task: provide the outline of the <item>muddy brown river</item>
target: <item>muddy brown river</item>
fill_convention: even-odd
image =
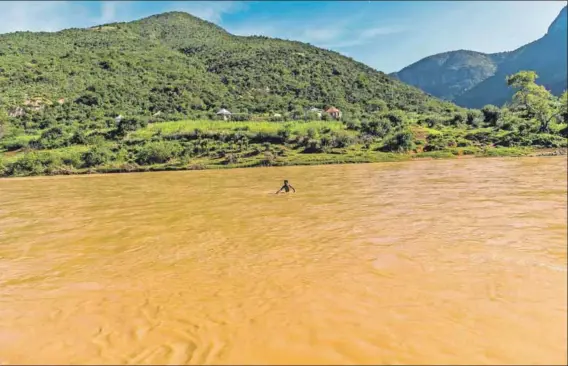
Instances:
[[[567,364],[567,166],[565,157],[556,158],[480,159],[308,167],[271,168],[13,179],[0,179],[0,364],[474,364]],[[298,190],[295,194],[273,195],[285,178]]]

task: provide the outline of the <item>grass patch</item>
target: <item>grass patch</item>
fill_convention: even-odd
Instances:
[[[491,148],[485,149],[480,151],[479,156],[492,157],[511,157],[526,156],[534,152],[534,149],[529,147],[501,147],[499,148]]]
[[[333,131],[341,131],[345,129],[341,122],[333,121],[310,121],[306,122],[302,121],[284,122],[261,122],[249,121],[245,122],[217,121],[204,120],[202,121],[182,121],[153,123],[142,129],[136,131],[129,134],[128,139],[148,139],[157,134],[168,135],[193,132],[197,129],[206,132],[232,132],[241,130],[256,133],[262,132],[272,134],[276,133],[280,130],[285,128],[289,129],[292,133],[300,133],[304,134],[311,129],[318,130],[327,128]]]

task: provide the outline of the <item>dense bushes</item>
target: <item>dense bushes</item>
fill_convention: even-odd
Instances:
[[[387,139],[380,150],[382,151],[395,152],[406,152],[414,149],[415,147],[414,138],[413,133],[409,130],[404,130],[399,132]]]
[[[82,160],[85,167],[93,167],[106,164],[113,159],[113,155],[112,151],[108,148],[104,146],[94,146],[82,155]]]
[[[116,131],[119,136],[125,136],[128,132],[135,131],[140,128],[146,127],[148,123],[147,119],[141,118],[132,117],[130,118],[125,118],[120,120],[117,125]]]
[[[143,165],[160,164],[168,162],[170,159],[174,158],[179,157],[183,150],[183,148],[178,142],[163,141],[157,142],[150,142],[141,147],[136,156],[137,163]]]
[[[497,146],[509,147],[532,146],[542,148],[563,148],[567,147],[567,140],[561,136],[548,134],[541,134],[533,133],[526,135],[520,134],[517,132],[510,132],[500,137],[495,144]]]
[[[481,111],[483,115],[484,121],[487,125],[492,126],[496,126],[500,118],[502,113],[501,109],[495,106],[491,105],[487,105],[482,108]]]
[[[48,129],[43,132],[38,142],[42,149],[54,149],[67,146],[71,144],[71,136],[66,132],[62,126],[56,126]]]

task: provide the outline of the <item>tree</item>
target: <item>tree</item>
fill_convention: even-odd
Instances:
[[[85,167],[93,167],[105,164],[112,160],[113,156],[112,152],[107,147],[99,145],[95,145],[89,150],[82,154],[82,160]]]
[[[535,81],[539,76],[533,71],[521,71],[506,78],[508,86],[519,89],[513,96],[513,107],[518,110],[524,111],[529,118],[534,118],[540,123],[539,132],[545,133],[549,133],[549,125],[552,120],[559,117],[561,108],[560,101],[541,85],[537,85]]]
[[[497,107],[493,105],[486,105],[481,109],[482,115],[483,113],[484,122],[490,125],[491,126],[496,126],[498,122],[502,115],[502,111]]]
[[[406,152],[415,148],[414,140],[414,136],[411,130],[406,129],[396,134],[386,141],[382,149],[383,151],[400,152]]]
[[[147,122],[145,119],[135,118],[137,117],[134,117],[130,118],[124,118],[119,121],[117,127],[117,131],[120,136],[125,136],[128,132],[135,131],[140,128],[143,128],[147,126]]]
[[[0,139],[1,139],[8,134],[8,115],[6,111],[2,108],[0,108]]]
[[[559,113],[562,119],[562,122],[568,124],[568,93],[566,90],[561,96],[559,99],[560,104],[560,108]]]
[[[382,112],[386,112],[388,109],[387,103],[382,100],[374,98],[366,102],[366,106],[365,108],[367,112],[374,112],[378,111]]]

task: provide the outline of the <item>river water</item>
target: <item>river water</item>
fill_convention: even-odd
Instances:
[[[164,364],[511,364],[567,364],[567,167],[565,158],[478,159],[351,165],[9,179],[0,180],[0,364]],[[274,196],[283,179],[289,179],[298,193]]]

